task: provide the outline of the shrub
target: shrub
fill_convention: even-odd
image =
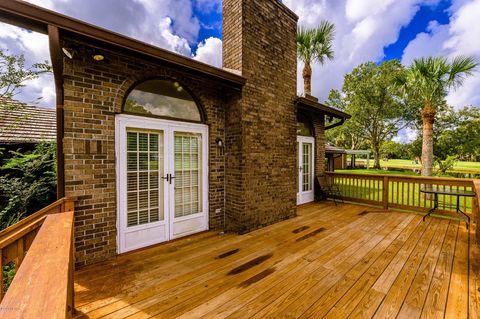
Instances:
[[[34,150],[27,153],[23,153],[19,151],[11,151],[13,156],[5,161],[5,163],[0,168],[0,230],[5,228],[13,224],[53,202],[56,197],[56,175],[55,158],[56,144],[52,143],[43,143],[36,146]]]

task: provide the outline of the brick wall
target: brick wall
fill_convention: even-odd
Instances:
[[[116,175],[115,152],[115,114],[120,113],[125,94],[132,85],[140,80],[155,77],[166,77],[175,79],[194,92],[203,108],[209,128],[209,218],[210,228],[214,229],[223,227],[225,158],[218,150],[215,143],[217,137],[225,139],[224,126],[226,95],[219,87],[218,83],[212,83],[194,76],[176,71],[167,67],[133,57],[102,49],[107,61],[101,62],[93,61],[82,43],[67,38],[63,39],[65,47],[78,46],[78,54],[71,60],[65,57],[64,62],[65,137],[64,142],[66,196],[78,196],[79,200],[76,207],[75,218],[75,254],[77,267],[103,260],[116,254]],[[221,209],[219,213],[215,213],[217,209]]]
[[[296,95],[296,28],[297,17],[286,7],[277,0],[223,0],[223,59],[225,67],[241,71],[247,82],[242,92],[242,97],[229,105],[226,117],[227,128],[226,133],[227,160],[226,207],[228,228],[241,232],[246,232],[296,215],[297,174],[296,167],[296,109],[294,103]]]
[[[313,119],[313,123],[315,142],[315,176],[321,175],[325,173],[325,145],[326,141],[325,132],[324,116],[316,115]]]

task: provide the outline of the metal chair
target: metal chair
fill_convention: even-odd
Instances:
[[[336,203],[341,201],[343,203],[342,195],[338,186],[338,185],[334,184],[333,179],[329,179],[326,175],[320,175],[316,177],[318,182],[319,183],[321,192],[327,197],[325,198],[331,198],[334,202],[335,206],[336,205],[338,204]]]

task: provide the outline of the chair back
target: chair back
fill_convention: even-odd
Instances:
[[[317,178],[319,184],[321,189],[325,189],[330,187],[330,185],[327,176],[322,174],[323,175],[318,175]]]

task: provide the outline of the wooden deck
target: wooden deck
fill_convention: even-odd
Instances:
[[[478,280],[479,265],[478,250],[473,243],[474,230],[469,231],[457,221],[429,217],[424,223],[419,215],[404,213],[382,212],[370,207],[342,204],[336,207],[329,203],[302,205],[298,217],[243,235],[220,235],[214,232],[209,232],[119,257],[114,260],[78,270],[75,275],[75,301],[78,317],[139,318],[265,318],[361,318],[443,318],[478,318],[479,305]]]

